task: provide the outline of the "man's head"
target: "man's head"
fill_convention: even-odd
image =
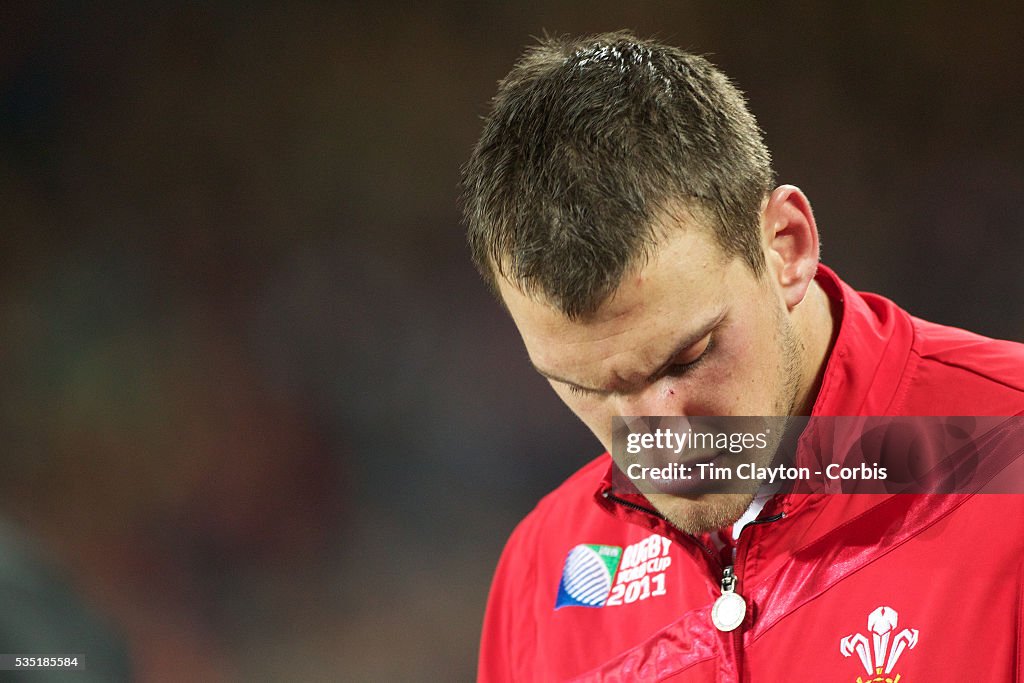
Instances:
[[[742,257],[755,273],[763,268],[758,230],[761,203],[774,184],[770,156],[741,93],[705,59],[621,32],[579,39],[547,39],[527,52],[500,85],[477,146],[465,168],[465,206],[471,252],[478,269],[493,286],[495,276],[506,276],[526,291],[541,294],[573,318],[591,313],[615,288],[625,273],[648,256],[655,240],[654,220],[658,212],[681,200],[715,226],[714,236],[725,252]]]
[[[806,198],[793,186],[772,189],[768,154],[740,94],[705,60],[619,33],[576,41],[549,41],[527,53],[502,83],[465,177],[470,245],[478,267],[499,294],[519,328],[532,361],[563,400],[610,450],[613,415],[786,415],[808,411],[832,333],[826,296],[812,283],[818,256],[817,232]],[[729,524],[739,517],[754,495],[705,495],[691,498],[649,493],[652,504],[679,527],[691,533]]]

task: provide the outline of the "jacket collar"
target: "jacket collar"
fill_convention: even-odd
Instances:
[[[897,390],[909,357],[913,338],[913,327],[909,315],[889,300],[875,294],[861,294],[852,289],[829,268],[820,264],[815,279],[831,299],[839,305],[839,332],[827,362],[820,390],[812,411],[812,416],[888,415],[895,402]]]

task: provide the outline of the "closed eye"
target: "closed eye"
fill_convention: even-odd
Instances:
[[[668,365],[662,374],[676,377],[682,376],[694,370],[709,357],[715,346],[713,334],[709,334],[695,345],[688,348]]]
[[[570,393],[575,396],[582,397],[587,397],[595,395],[597,393],[574,384],[570,384],[566,383],[565,385],[568,389]]]
[[[693,371],[709,358],[715,347],[714,336],[710,333],[696,343],[689,346],[677,356],[667,365],[650,377],[649,382],[655,381],[662,376],[681,377]],[[579,397],[591,397],[606,393],[585,388],[578,385],[562,381],[571,395]]]

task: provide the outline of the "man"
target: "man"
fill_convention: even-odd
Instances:
[[[921,321],[880,296],[856,293],[818,261],[818,233],[808,200],[796,186],[775,186],[769,154],[741,94],[707,60],[619,32],[578,39],[547,39],[528,51],[501,84],[464,177],[469,242],[475,263],[514,319],[535,368],[611,453],[614,416],[838,416],[1017,415],[1024,411],[1024,347]],[[837,681],[1020,680],[1024,675],[1024,497],[991,494],[834,496],[751,490],[743,493],[621,493],[613,484],[614,465],[606,452],[541,501],[511,536],[496,573],[485,619],[479,674],[484,681],[613,680],[833,680]],[[1020,447],[1019,431],[1011,432],[1000,453]]]

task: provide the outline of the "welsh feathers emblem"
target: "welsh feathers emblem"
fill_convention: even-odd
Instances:
[[[899,683],[901,675],[890,676],[901,655],[908,649],[913,649],[918,641],[918,630],[905,628],[897,633],[898,613],[890,607],[880,606],[869,614],[868,621],[869,640],[867,636],[859,633],[847,636],[840,641],[840,651],[846,658],[856,654],[859,658],[869,678],[857,677],[857,683]]]

